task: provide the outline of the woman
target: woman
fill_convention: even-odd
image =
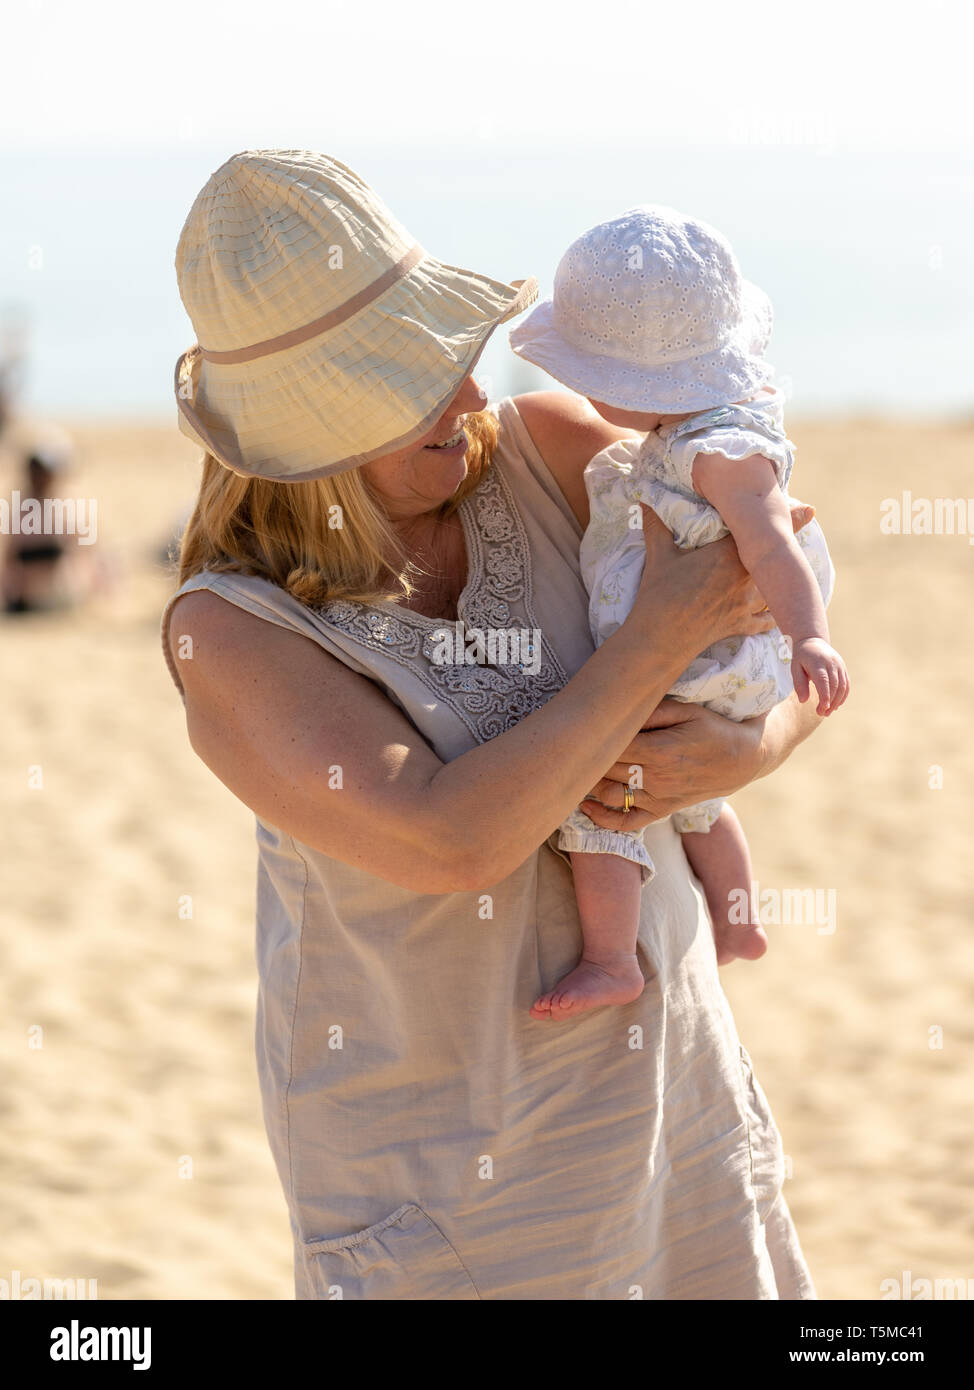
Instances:
[[[258,1053],[266,1126],[291,1213],[298,1298],[431,1299],[758,1299],[815,1297],[782,1194],[781,1144],[720,990],[710,926],[668,813],[683,804],[730,792],[776,766],[817,721],[794,702],[741,726],[696,707],[659,704],[671,681],[709,641],[769,624],[730,543],[680,554],[657,518],[646,512],[646,568],[639,600],[621,630],[593,654],[577,552],[586,512],[583,467],[617,432],[572,395],[541,393],[490,408],[471,374],[490,332],[536,297],[534,281],[504,285],[428,257],[355,174],[333,159],[298,151],[238,154],[214,174],[192,207],[176,254],[181,293],[199,338],[175,373],[182,428],[207,450],[198,502],[182,544],[180,587],[163,617],[164,645],[195,751],[258,818]],[[602,826],[644,827],[658,876],[643,895],[639,950],[647,985],[637,1002],[554,1025],[530,1018],[530,1002],[577,958],[580,933],[569,865],[547,839],[577,802]],[[513,662],[442,661],[438,630],[458,620],[469,630],[532,634]],[[632,810],[626,785],[636,764],[643,772]]]

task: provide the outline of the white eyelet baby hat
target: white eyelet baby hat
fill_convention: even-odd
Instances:
[[[680,413],[748,399],[773,377],[773,368],[762,357],[771,334],[772,310],[766,294],[743,278],[731,246],[715,228],[662,205],[640,205],[583,233],[566,251],[556,270],[553,298],[540,303],[509,335],[514,353],[539,366],[574,391],[617,408],[658,413]]]

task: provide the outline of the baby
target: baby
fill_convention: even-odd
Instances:
[[[818,714],[829,715],[845,701],[850,685],[842,658],[830,643],[826,612],[835,577],[823,534],[815,521],[793,534],[787,492],[795,454],[784,432],[781,392],[768,385],[774,372],[763,356],[771,331],[771,304],[758,288],[743,280],[730,245],[714,228],[662,206],[641,206],[590,230],[572,244],[557,267],[553,299],[539,305],[511,334],[512,349],[588,399],[606,421],[641,432],[642,439],[617,442],[597,455],[584,470],[591,515],[579,552],[596,646],[617,630],[634,601],[644,564],[641,502],[655,509],[681,548],[694,548],[729,534],[778,626],[768,633],[726,639],[703,651],[668,693],[739,721],[765,712],[795,691],[803,703],[815,687]],[[601,829],[577,809],[560,828],[558,845],[570,853],[583,937],[582,961],[531,1008],[535,1018],[566,1018],[590,1008],[629,1002],[640,995],[644,982],[636,951],[641,889],[656,873],[640,834]],[[672,818],[707,898],[719,962],[762,955],[768,943],[759,924],[739,921],[732,905],[750,892],[751,866],[744,832],[729,804],[711,801],[682,810]],[[624,810],[632,808],[631,788],[626,787]]]

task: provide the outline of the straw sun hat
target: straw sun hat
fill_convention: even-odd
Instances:
[[[746,399],[771,379],[774,369],[762,358],[773,326],[771,305],[763,290],[743,279],[729,242],[714,228],[663,205],[641,205],[586,232],[568,248],[557,268],[552,299],[541,303],[509,334],[513,351],[581,394],[619,409],[647,412],[687,412]]]
[[[236,473],[297,482],[349,469],[413,443],[431,430],[474,366],[495,327],[524,310],[538,296],[535,279],[507,284],[443,263],[426,253],[355,173],[332,157],[303,151],[250,151],[234,155],[213,174],[194,202],[180,236],[175,262],[180,294],[199,341],[176,363],[175,386],[181,431]]]

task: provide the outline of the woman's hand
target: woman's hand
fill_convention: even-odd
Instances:
[[[684,807],[712,798],[729,796],[755,777],[760,769],[762,719],[734,722],[699,705],[666,699],[658,707],[647,724],[624,751],[580,807],[596,824],[609,829],[638,831]],[[633,782],[634,807],[624,814],[624,784]]]
[[[822,722],[809,701],[802,706],[794,696],[764,715],[740,722],[731,721],[703,707],[666,698],[598,784],[580,806],[596,824],[608,829],[639,830],[685,806],[718,797],[728,797],[755,779],[773,772]],[[624,784],[633,782],[634,804],[629,814],[623,814]]]
[[[623,627],[646,633],[647,640],[667,643],[667,631],[660,629],[660,620],[672,621],[671,615],[679,614],[679,638],[682,648],[691,632],[697,652],[726,637],[764,632],[774,627],[773,616],[740,560],[733,538],[729,536],[696,549],[682,551],[676,545],[669,530],[651,507],[641,502],[646,558],[636,599]],[[791,502],[792,522],[796,531],[813,519],[814,509],[802,503]]]
[[[623,626],[631,636],[633,627],[649,641],[678,644],[683,652],[689,639],[696,653],[724,637],[769,631],[775,624],[763,600],[741,562],[733,539],[728,536],[698,549],[680,550],[666,526],[649,504],[641,503],[645,561],[636,598]]]

